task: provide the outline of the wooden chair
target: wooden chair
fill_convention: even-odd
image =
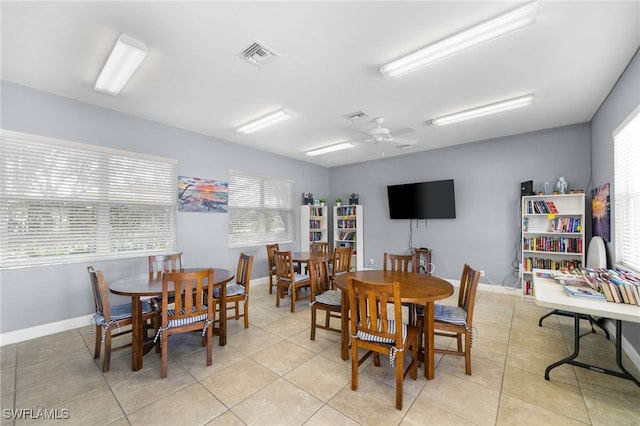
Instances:
[[[227,319],[235,318],[238,321],[240,317],[244,317],[244,328],[249,328],[249,296],[252,267],[254,256],[241,253],[239,257],[235,284],[228,284],[226,288],[226,299],[227,305],[226,309]],[[243,308],[241,315],[239,311],[239,304],[243,301]],[[229,317],[228,310],[234,310],[234,314]],[[218,297],[216,290],[213,296]],[[234,304],[230,306],[231,302]]]
[[[400,255],[396,254],[384,253],[383,268],[384,270],[397,271],[404,271],[408,272],[414,270],[414,255]]]
[[[303,299],[310,298],[310,295],[305,297],[300,297],[299,293],[301,289],[310,287],[310,283],[309,276],[301,274],[295,272],[291,251],[276,251],[275,255],[277,280],[276,299],[276,307],[280,307],[280,300],[283,296],[285,291],[288,290],[291,296],[291,313],[295,312],[296,301]]]
[[[333,284],[335,280],[335,277],[342,274],[350,271],[351,267],[351,255],[352,247],[339,247],[334,250],[333,255],[333,259],[330,270],[330,280],[332,284],[332,288],[336,289]]]
[[[312,242],[310,246],[310,252],[314,254],[328,255],[329,251],[329,243],[327,242]]]
[[[163,272],[178,271],[184,267],[182,253],[175,253],[177,254],[165,255],[150,255],[148,258],[149,272],[152,273],[159,272]]]
[[[467,375],[471,375],[471,358],[472,336],[476,331],[473,325],[473,313],[476,294],[480,276],[480,272],[472,269],[469,265],[465,264],[460,282],[458,302],[458,306],[452,306],[435,303],[434,315],[435,335],[457,338],[457,350],[441,349],[435,348],[435,352],[447,354],[451,354],[465,357],[465,367]],[[462,337],[464,334],[464,348],[462,344]]]
[[[276,274],[275,252],[279,250],[279,243],[273,244],[266,244],[268,266],[269,270],[269,294],[272,294],[274,285],[273,278]]]
[[[103,372],[108,372],[110,368],[110,358],[112,352],[124,349],[132,346],[131,342],[115,347],[112,346],[112,338],[133,332],[130,328],[121,331],[122,327],[130,326],[132,323],[132,307],[131,303],[113,306],[110,305],[108,289],[102,271],[95,271],[91,265],[87,269],[89,274],[94,296],[95,310],[93,321],[96,325],[94,359],[98,359],[100,356],[102,342],[104,345]],[[147,329],[157,327],[159,322],[159,311],[155,310],[149,302],[144,301],[142,306],[143,316]],[[118,330],[114,333],[114,326]]]
[[[315,341],[316,328],[337,332],[341,334],[341,328],[332,328],[330,325],[330,318],[341,318],[341,291],[332,289],[331,282],[328,270],[328,261],[320,257],[315,257],[310,260],[309,264],[311,291],[311,334],[310,339]],[[317,323],[317,310],[325,311],[325,320],[324,325]]]
[[[385,252],[383,259],[383,270],[411,272],[409,271],[415,271],[414,255],[407,255],[391,254]],[[403,306],[406,306],[408,311],[408,319],[410,324],[415,325],[417,322],[417,315],[416,311],[417,307],[412,303],[403,303]]]
[[[372,353],[374,357],[374,366],[380,366],[379,354],[389,355],[391,364],[395,365],[396,385],[396,408],[401,411],[403,403],[403,382],[408,372],[413,380],[417,380],[418,350],[420,329],[402,322],[402,313],[399,282],[388,283],[367,282],[348,277],[347,281],[351,313],[350,317],[352,362],[352,380],[351,387],[355,392],[358,388],[358,371],[360,366]],[[404,351],[411,349],[412,360],[404,371]],[[358,359],[360,347],[368,351],[362,357]],[[393,311],[389,313],[389,304],[393,304]]]
[[[161,378],[167,378],[168,344],[170,335],[198,330],[202,330],[202,336],[205,337],[207,366],[212,365],[212,353],[213,331],[216,309],[212,291],[204,291],[205,280],[209,286],[213,284],[214,270],[210,268],[192,272],[167,272],[162,275],[162,297],[161,326],[158,330],[155,340],[160,339],[161,347]],[[169,296],[172,292],[174,308],[169,307]]]

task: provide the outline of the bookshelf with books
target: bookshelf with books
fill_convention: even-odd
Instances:
[[[301,205],[301,242],[300,251],[305,252],[310,250],[311,243],[316,242],[328,242],[329,232],[328,225],[329,221],[328,214],[328,206],[312,205]]]
[[[362,270],[364,266],[363,239],[363,205],[346,205],[344,206],[334,206],[333,215],[333,226],[334,248],[350,246],[352,249],[352,259],[351,263],[352,269]]]
[[[523,196],[521,200],[522,221],[520,277],[522,285],[522,294],[525,299],[533,298],[535,294],[533,283],[533,269],[561,270],[566,269],[580,268],[584,266],[586,248],[584,239],[585,209],[585,197],[583,193],[574,194]]]

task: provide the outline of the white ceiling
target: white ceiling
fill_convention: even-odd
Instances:
[[[381,64],[517,7],[524,2],[455,1],[249,2],[120,2],[1,2],[2,79],[11,82],[323,166],[335,166],[380,158],[383,148],[385,156],[400,155],[520,133],[589,121],[640,45],[640,1],[540,1],[535,25],[435,64],[409,76],[387,81],[377,70]],[[117,98],[92,91],[97,75],[120,32],[149,44],[149,55]],[[383,116],[390,131],[411,127],[415,132],[401,136],[419,141],[411,150],[361,143],[352,149],[315,157],[304,156],[305,151],[345,140],[374,127],[373,117]],[[429,124],[432,117],[530,93],[537,95],[533,106],[453,125],[439,127]],[[284,106],[296,115],[293,119],[252,135],[236,134],[233,128]],[[242,61],[237,54],[256,40],[280,55],[260,68]],[[371,118],[354,124],[343,116],[361,110]]]

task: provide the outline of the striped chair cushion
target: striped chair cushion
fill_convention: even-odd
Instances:
[[[384,338],[372,335],[366,332],[358,331],[356,335],[357,339],[376,342],[391,344],[396,344],[395,339],[391,338]],[[395,320],[388,320],[388,333],[393,334],[395,333]],[[406,338],[407,332],[407,324],[402,322],[402,344],[404,344]],[[378,319],[377,324],[377,328],[380,332],[382,329],[382,325],[380,319]],[[370,327],[370,323],[368,326]]]
[[[341,306],[341,291],[337,290],[327,290],[327,291],[317,296],[315,300],[316,303],[321,303],[326,305],[337,306]]]
[[[295,273],[294,274],[294,283],[299,283],[297,282],[303,281],[309,279],[309,276],[305,274]],[[285,278],[281,278],[282,281],[290,281],[289,279]]]
[[[128,318],[132,317],[132,306],[131,302],[126,304],[111,306],[110,309],[111,323],[117,323],[117,321]],[[105,316],[100,312],[96,312],[93,317],[94,320],[97,325],[107,325],[105,320]],[[142,301],[142,309],[144,314],[151,312],[153,309],[150,303],[146,301]]]
[[[245,294],[245,287],[239,284],[228,284],[226,287],[226,295],[227,297]],[[214,298],[219,298],[219,293],[220,293],[218,288],[214,288],[214,295],[213,293]]]
[[[467,324],[467,313],[461,308],[457,306],[443,305],[439,304],[435,304],[434,311],[434,320],[448,323],[457,325],[466,326]]]
[[[197,316],[170,320],[169,320],[166,328],[168,329],[173,327],[177,327],[198,322],[205,321],[207,320],[207,314],[205,313]],[[171,316],[175,315],[175,310],[171,309],[167,311],[167,315]],[[202,310],[207,310],[207,305],[202,305]],[[181,314],[185,314],[185,310],[183,307],[181,310]],[[192,309],[192,313],[196,311],[195,305]]]

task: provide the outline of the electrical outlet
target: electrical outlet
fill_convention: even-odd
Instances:
[[[485,276],[485,272],[484,270],[480,270],[480,277],[484,277]]]
[[[369,266],[373,266],[374,262],[374,260],[372,257],[369,261]]]

